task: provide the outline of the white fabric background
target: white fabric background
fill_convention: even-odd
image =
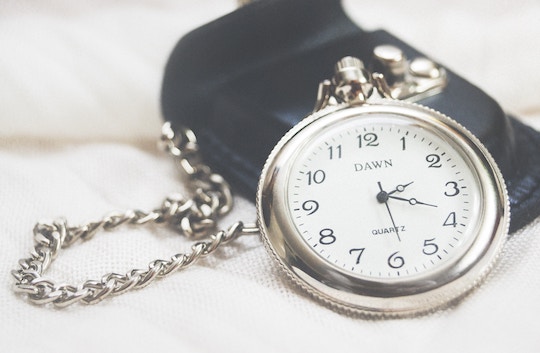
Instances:
[[[388,320],[364,320],[341,315],[321,306],[293,287],[279,272],[256,237],[245,238],[187,270],[142,289],[89,306],[78,305],[62,310],[31,305],[11,291],[11,269],[32,249],[32,226],[38,219],[64,216],[73,224],[99,218],[108,211],[132,208],[151,209],[159,205],[165,195],[183,188],[173,164],[154,147],[160,130],[159,95],[162,71],[170,50],[182,34],[235,8],[232,0],[176,1],[8,1],[0,2],[0,335],[0,349],[4,352],[28,352],[34,349],[46,352],[142,352],[164,350],[194,352],[320,352],[349,351],[384,352],[390,351],[415,352],[540,352],[540,339],[537,322],[540,311],[540,224],[534,223],[510,238],[498,267],[479,290],[455,308],[414,319]],[[348,0],[344,3],[352,18],[368,29],[384,28],[446,64],[493,95],[504,107],[540,129],[540,69],[540,5],[537,0],[432,2],[427,0],[397,3],[389,0],[373,2]],[[124,272],[133,267],[142,267],[155,258],[166,258],[189,245],[165,227],[137,229],[125,227],[113,233],[100,233],[92,240],[63,251],[49,272],[51,278],[76,283],[111,271]],[[237,197],[236,209],[222,222],[224,226],[237,219],[255,220],[253,202]]]

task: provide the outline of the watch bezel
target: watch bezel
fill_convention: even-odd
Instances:
[[[489,271],[496,259],[508,232],[509,214],[509,205],[502,175],[486,148],[469,131],[453,120],[431,109],[416,104],[384,99],[356,106],[344,105],[330,107],[310,115],[289,131],[280,141],[269,156],[261,175],[257,196],[258,223],[266,247],[285,271],[296,283],[316,297],[326,302],[355,311],[365,313],[410,314],[432,310],[452,301],[470,291]],[[342,120],[367,116],[375,113],[400,115],[416,121],[442,136],[467,155],[481,185],[483,226],[462,256],[422,276],[406,279],[369,280],[329,265],[309,247],[297,232],[286,207],[276,207],[286,201],[286,181],[295,157],[303,144],[307,143],[305,136]]]

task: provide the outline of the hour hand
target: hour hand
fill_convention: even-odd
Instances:
[[[409,203],[411,205],[415,205],[419,204],[420,205],[424,205],[433,207],[437,207],[439,206],[435,205],[419,201],[418,200],[414,198],[410,198],[410,199],[400,197],[389,195],[388,194],[388,198],[397,199],[395,200],[405,201]]]

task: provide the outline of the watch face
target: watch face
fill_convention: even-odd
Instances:
[[[467,155],[426,127],[395,114],[375,114],[362,119],[354,118],[336,123],[323,130],[303,145],[291,165],[291,170],[287,180],[285,205],[297,232],[311,249],[331,266],[338,267],[357,276],[381,280],[422,275],[447,264],[467,250],[481,221],[481,188]]]
[[[362,312],[408,314],[429,310],[462,295],[473,287],[489,270],[501,247],[508,224],[508,204],[502,178],[488,153],[473,136],[455,122],[436,112],[414,105],[388,101],[381,104],[342,109],[309,117],[286,135],[273,152],[263,172],[258,197],[259,223],[268,248],[294,280],[317,297],[333,304]]]

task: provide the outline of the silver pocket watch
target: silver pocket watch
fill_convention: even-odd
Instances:
[[[393,92],[381,74],[370,75],[359,59],[348,57],[337,62],[334,80],[321,83],[318,103],[315,111],[287,133],[273,150],[262,172],[257,199],[259,225],[267,248],[291,279],[315,297],[332,305],[357,312],[375,314],[408,315],[429,311],[445,305],[464,295],[478,284],[494,264],[508,232],[509,204],[502,176],[489,153],[476,137],[455,121],[429,108],[393,99]],[[378,51],[395,52],[395,48],[383,47]],[[434,85],[428,89],[439,88],[441,82],[433,81]]]
[[[439,92],[445,85],[444,70],[423,57],[406,63],[397,47],[383,46],[375,49],[375,57],[383,64],[384,74],[367,72],[359,58],[345,57],[337,63],[334,77],[320,84],[315,111],[290,130],[275,147],[265,165],[260,178],[256,204],[258,217],[257,224],[245,225],[239,221],[225,231],[214,232],[217,219],[231,209],[231,191],[225,180],[200,162],[195,135],[188,129],[173,130],[168,122],[164,127],[162,142],[194,183],[195,194],[190,200],[177,195],[166,199],[161,207],[149,212],[137,210],[111,214],[99,221],[71,228],[62,220],[35,225],[35,251],[13,271],[16,291],[24,293],[35,303],[63,306],[78,302],[95,303],[109,296],[147,285],[156,278],[163,277],[188,266],[242,234],[260,234],[268,251],[292,281],[322,302],[345,311],[377,316],[408,316],[428,312],[450,305],[475,288],[485,277],[493,266],[507,236],[510,215],[508,198],[501,173],[486,148],[469,131],[452,119],[427,107],[404,101],[417,99]],[[61,249],[80,239],[88,239],[100,229],[112,229],[125,223],[139,225],[150,223],[171,223],[187,235],[200,236],[189,252],[175,254],[168,260],[155,260],[145,269],[135,269],[123,274],[110,273],[97,280],[91,280],[77,286],[59,284],[44,277],[43,273]],[[384,77],[393,77],[391,86]]]

